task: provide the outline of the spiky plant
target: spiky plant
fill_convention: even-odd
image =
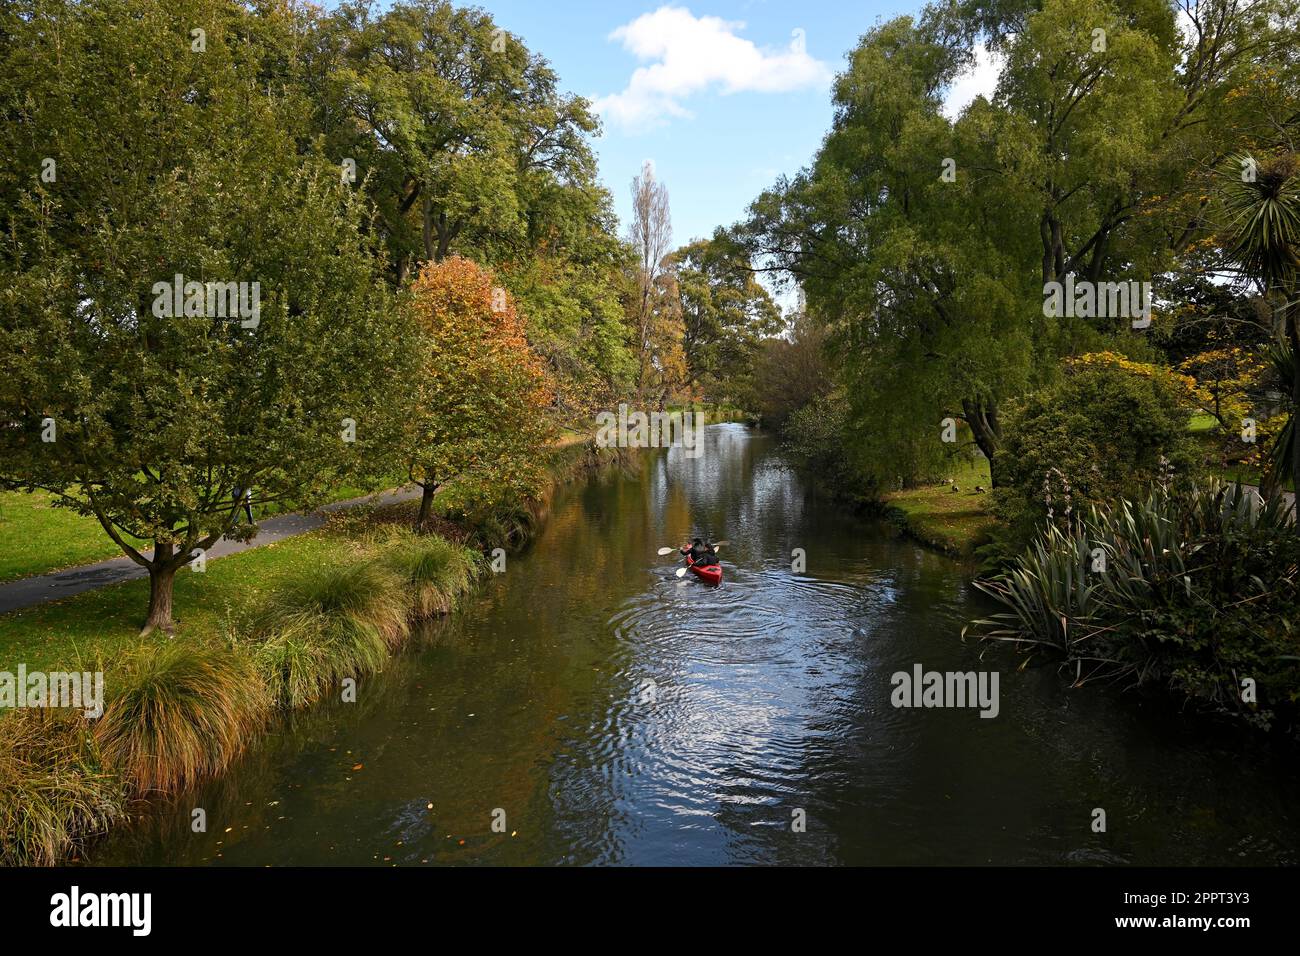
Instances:
[[[264,682],[246,658],[225,648],[179,642],[145,646],[107,675],[108,699],[105,711],[95,728],[95,737],[107,765],[122,775],[132,793],[171,792],[222,771],[264,724],[268,709]]]

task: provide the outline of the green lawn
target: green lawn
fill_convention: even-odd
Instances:
[[[0,582],[93,562],[120,555],[121,551],[107,536],[96,520],[53,505],[53,496],[46,493],[0,492]]]
[[[990,484],[988,461],[981,457],[974,461],[955,463],[944,476],[955,481],[960,490],[954,493],[947,483],[923,486],[894,492],[885,496],[886,504],[898,510],[909,531],[922,541],[966,556],[987,539],[993,519],[986,509]],[[977,485],[987,489],[981,493],[974,492]]]
[[[81,516],[70,510],[55,506],[49,493],[0,492],[0,582],[41,574],[121,556],[123,552],[108,537],[94,518]],[[328,497],[330,501],[348,500],[368,494],[372,490],[353,486],[341,486]],[[254,508],[254,515],[259,519],[285,512],[288,508],[277,503]],[[405,477],[395,477],[383,485],[385,489],[405,483]],[[153,543],[127,538],[140,547],[151,550]]]
[[[84,669],[75,665],[111,660],[138,643],[138,632],[147,608],[149,591],[147,578],[99,588],[58,602],[32,607],[0,616],[0,670],[13,671],[19,662],[31,669]],[[174,640],[208,641],[221,634],[221,622],[296,571],[337,561],[342,552],[357,545],[328,527],[223,558],[210,560],[203,574],[185,568],[177,575],[174,594],[174,612],[178,628]]]

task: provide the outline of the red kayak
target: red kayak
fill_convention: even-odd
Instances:
[[[708,583],[716,585],[721,583],[722,575],[722,569],[720,564],[697,566],[688,554],[686,557],[687,568],[703,580]]]

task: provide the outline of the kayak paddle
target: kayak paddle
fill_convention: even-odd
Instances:
[[[679,549],[671,547],[660,547],[657,553],[661,556],[665,556],[672,553],[677,552]]]

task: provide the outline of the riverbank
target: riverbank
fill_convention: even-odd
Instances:
[[[976,548],[989,541],[996,520],[988,511],[990,479],[987,459],[981,458],[954,468],[949,475],[952,481],[889,492],[882,496],[880,506],[889,521],[910,537],[927,546],[959,559],[973,558]]]
[[[405,646],[420,622],[449,612],[493,566],[483,549],[521,546],[545,518],[551,490],[599,467],[625,461],[626,452],[597,449],[579,438],[560,443],[548,456],[546,492],[470,524],[439,517],[435,534],[420,536],[408,530],[415,514],[415,502],[335,513],[317,530],[212,562],[203,573],[183,573],[177,580],[178,633],[174,639],[138,637],[139,611],[147,595],[147,581],[130,581],[5,616],[0,670],[102,672],[107,693],[104,712],[87,735],[81,714],[20,708],[0,722],[0,864],[50,864],[74,860],[88,842],[131,816],[134,800],[171,793],[221,773],[279,713],[310,706],[328,695],[351,692]]]

